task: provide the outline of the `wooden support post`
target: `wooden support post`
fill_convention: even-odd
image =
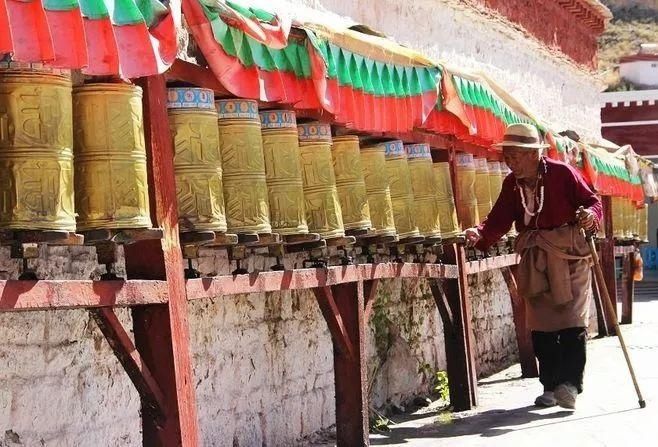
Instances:
[[[444,245],[444,254],[441,260],[447,264],[457,264],[459,273],[458,278],[444,280],[442,286],[445,297],[437,297],[436,293],[440,291],[436,287],[432,289],[435,299],[441,310],[442,302],[445,298],[451,312],[452,326],[444,324],[444,335],[451,403],[455,411],[469,410],[477,405],[477,381],[476,366],[474,356],[474,340],[472,332],[471,310],[468,289],[465,254],[463,246],[456,244]]]
[[[615,270],[614,238],[613,233],[612,200],[611,196],[602,196],[603,214],[605,233],[605,239],[599,242],[599,246],[601,265],[606,285],[613,307],[616,312],[617,304],[617,294]],[[615,322],[617,321],[617,314],[611,315],[606,311],[604,311],[606,318],[609,334],[614,335]],[[600,283],[598,287],[603,287]]]
[[[623,256],[622,272],[622,295],[621,299],[622,303],[621,316],[621,324],[632,324],[634,293],[634,283],[633,274],[635,259],[635,252],[631,252]]]
[[[191,364],[187,315],[187,302],[183,269],[183,261],[179,242],[177,205],[174,180],[173,151],[166,107],[166,85],[164,75],[138,79],[143,91],[144,115],[152,222],[163,229],[163,239],[159,241],[144,241],[125,246],[126,268],[129,278],[167,280],[168,304],[135,307],[132,311],[136,346],[161,388],[167,409],[165,422],[162,426],[142,411],[143,445],[163,447],[176,446],[198,446],[197,415]],[[147,402],[142,401],[143,408]]]
[[[367,281],[364,282],[364,317],[366,322],[368,322],[371,314],[374,303],[376,299],[378,285],[379,281],[377,278],[373,280]]]
[[[526,303],[524,298],[519,295],[516,280],[514,276],[516,272],[516,266],[502,268],[501,272],[509,290],[512,305],[516,336],[519,353],[519,359],[523,377],[527,378],[538,377],[539,373],[532,343],[531,332],[526,323]]]
[[[143,361],[139,353],[111,307],[90,310],[90,314],[107,340],[110,346],[136,388],[144,405],[142,411],[148,413],[148,417],[153,419],[160,424],[164,423],[166,413],[165,404],[165,399],[159,386],[155,380],[151,372]]]
[[[591,276],[592,274],[592,292],[597,314],[597,323],[598,337],[605,337],[610,335],[606,319],[605,308],[604,304],[606,304],[602,302],[602,297],[595,273],[592,268]]]
[[[337,447],[369,446],[369,428],[367,382],[367,368],[365,348],[364,286],[361,281],[313,289],[326,319],[328,315],[326,303],[334,302],[330,309],[328,324],[334,345],[334,362]],[[350,343],[352,356],[346,354],[343,343]],[[375,283],[370,285],[371,294],[376,287]],[[338,326],[342,327],[341,331],[336,330]]]

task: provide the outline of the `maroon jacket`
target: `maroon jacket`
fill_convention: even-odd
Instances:
[[[580,173],[574,168],[562,162],[542,157],[544,165],[540,163],[539,169],[547,168],[543,175],[544,195],[544,207],[540,214],[532,218],[527,228],[552,229],[568,223],[576,223],[575,214],[580,205],[593,211],[599,223],[602,217],[602,208],[601,201],[588,185]],[[514,222],[518,231],[522,232],[527,227],[524,223],[524,211],[514,175],[510,173],[504,180],[501,192],[488,217],[477,227],[483,237],[475,247],[484,251],[508,232]],[[539,189],[535,198],[535,211],[539,207]]]

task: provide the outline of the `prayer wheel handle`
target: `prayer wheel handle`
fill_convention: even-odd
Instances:
[[[576,214],[576,218],[578,222],[578,224],[581,228],[581,231],[586,239],[587,240],[593,240],[594,236],[596,233],[596,229],[594,228],[590,229],[586,229],[582,227],[581,220],[583,213],[585,213],[585,209],[582,205],[577,209]]]

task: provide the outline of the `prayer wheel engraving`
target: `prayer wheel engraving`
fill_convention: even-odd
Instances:
[[[315,233],[319,233],[323,238],[332,238],[344,236],[344,230],[341,207],[339,202],[331,152],[331,130],[328,124],[312,122],[298,125],[306,213],[309,230]]]
[[[303,184],[300,152],[295,112],[286,110],[260,111],[267,186],[269,201],[272,231],[283,235],[309,233],[305,213]]]
[[[492,201],[489,177],[488,163],[486,158],[474,158],[475,168],[475,195],[477,200],[479,221],[483,221],[488,215],[492,207]]]
[[[75,89],[73,93],[73,107],[75,127],[75,198],[79,230],[135,228],[151,228],[142,108],[142,88],[126,84],[89,84]]]
[[[490,191],[492,206],[492,208],[501,193],[503,180],[504,178],[501,169],[500,162],[496,161],[488,162],[489,180]]]
[[[428,144],[413,144],[404,146],[406,152],[414,200],[416,223],[421,235],[427,237],[441,237],[441,232],[439,205],[436,194],[436,185],[434,179],[433,166],[430,148]]]
[[[345,229],[368,229],[372,227],[369,207],[360,155],[359,138],[355,136],[344,136],[334,137],[332,151],[333,164],[338,195]]]
[[[252,100],[227,99],[217,101],[220,150],[222,158],[224,195],[228,231],[238,233],[268,233],[272,231],[269,218],[269,205],[261,131],[257,102]]]
[[[366,147],[361,148],[361,161],[370,213],[372,228],[375,234],[381,236],[395,236],[396,232],[390,188],[388,178],[386,171],[385,150],[384,144]]]
[[[0,228],[11,229],[76,231],[73,180],[73,152],[71,84],[69,77],[47,72],[3,70],[0,74]]]
[[[436,198],[439,210],[439,217],[441,234],[443,238],[450,238],[458,236],[461,232],[456,211],[450,172],[450,164],[447,162],[437,162],[433,164],[434,178],[436,194]]]
[[[474,159],[472,155],[467,153],[458,153],[456,156],[456,161],[457,179],[458,185],[456,197],[456,204],[462,221],[461,223],[464,228],[468,228],[477,225],[480,221],[475,190],[475,183],[476,173]]]
[[[221,155],[219,149],[219,136],[217,122],[218,117],[214,104],[214,94],[212,90],[196,88],[173,88],[168,91],[169,122],[174,146],[174,164],[180,231],[210,231],[227,232],[227,226],[223,193]]]
[[[386,170],[389,180],[394,217],[397,232],[400,238],[416,237],[420,235],[415,218],[418,211],[414,205],[414,199],[408,163],[406,155],[402,141],[395,140],[385,143]]]

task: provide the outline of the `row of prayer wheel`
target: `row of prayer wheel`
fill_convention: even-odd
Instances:
[[[637,239],[644,241],[648,241],[648,204],[643,204],[638,207],[635,202],[624,197],[612,197],[613,231],[613,235],[616,239],[623,240],[630,240]]]
[[[169,117],[175,152],[174,160],[181,231],[211,230],[220,232],[265,234],[272,232],[284,235],[314,232],[325,238],[343,237],[346,230],[371,230],[375,235],[409,237],[454,237],[460,232],[456,217],[448,163],[432,163],[430,148],[424,144],[403,145],[400,140],[361,147],[357,135],[332,136],[329,124],[316,122],[297,124],[294,111],[285,110],[258,110],[256,101],[240,99],[213,100],[212,91],[194,88],[171,88],[168,94]]]
[[[503,180],[510,172],[504,163],[496,161],[489,161],[485,158],[476,158],[470,153],[458,153],[456,157],[456,166],[458,186],[456,202],[464,227],[473,227],[484,220],[490,212],[502,189]]]
[[[0,72],[0,229],[71,231],[97,229],[144,228],[151,227],[149,208],[145,143],[144,139],[141,88],[126,84],[90,84],[73,88],[69,73],[63,70],[40,68],[19,69],[12,65]]]

